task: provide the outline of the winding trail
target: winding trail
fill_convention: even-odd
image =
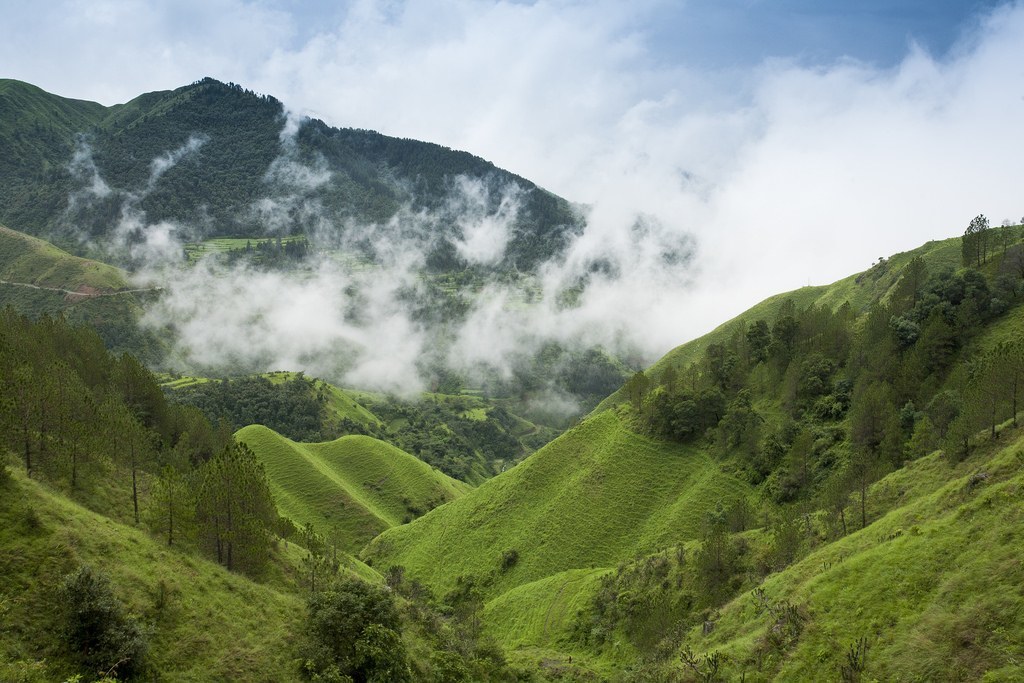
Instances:
[[[161,287],[140,288],[119,290],[111,292],[88,292],[74,291],[60,288],[43,286],[29,283],[9,281],[0,279],[0,284],[13,286],[24,287],[39,290],[56,292],[69,296],[85,298],[110,297],[126,294],[146,292],[161,291]]]

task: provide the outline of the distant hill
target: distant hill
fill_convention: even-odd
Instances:
[[[383,530],[408,522],[433,508],[462,496],[470,487],[439,472],[409,454],[374,438],[356,435],[347,436],[328,443],[309,444],[294,442],[261,425],[252,425],[237,431],[236,439],[250,447],[264,465],[279,512],[300,526],[311,522],[318,533],[337,539],[340,548],[355,552]]]
[[[98,261],[74,256],[45,241],[0,225],[0,306],[10,306],[19,312],[33,316],[62,314],[72,323],[88,323],[95,328],[109,348],[116,351],[129,351],[146,360],[155,360],[164,351],[159,340],[149,333],[140,330],[135,324],[141,315],[146,297],[154,295],[153,291],[134,289],[127,283],[125,273],[119,269]]]
[[[267,232],[257,215],[255,203],[266,198],[306,197],[319,214],[311,217],[294,207],[281,229],[290,232],[312,231],[326,217],[341,238],[350,219],[383,225],[403,206],[434,211],[442,220],[421,228],[457,237],[451,216],[443,219],[457,176],[480,182],[489,191],[488,210],[496,211],[506,187],[519,187],[521,207],[502,267],[528,269],[557,253],[581,220],[567,202],[526,180],[470,154],[429,143],[390,137],[366,130],[332,128],[318,120],[307,121],[288,144],[281,141],[286,115],[279,100],[207,78],[175,90],[146,93],[126,103],[106,108],[96,103],[62,98],[20,81],[0,80],[0,147],[6,151],[0,162],[0,221],[42,236],[62,236],[62,244],[76,245],[82,233],[97,237],[108,233],[118,219],[127,195],[132,194],[149,221],[174,220],[192,225],[194,238],[237,235],[247,237]],[[328,183],[304,185],[293,176],[275,177],[275,160],[282,159],[330,176]],[[449,241],[438,240],[429,262],[437,270],[455,269],[464,264]],[[188,145],[191,139],[196,148],[168,165],[157,183],[147,186],[153,171],[151,163]],[[93,169],[102,177],[107,189],[92,194],[88,201],[68,202],[72,196],[93,186]]]

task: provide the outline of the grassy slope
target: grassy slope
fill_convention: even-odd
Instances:
[[[8,281],[76,291],[97,290],[107,292],[127,288],[123,272],[116,268],[99,262],[74,256],[43,240],[0,226],[0,279]]]
[[[1020,680],[1024,673],[1024,569],[1019,550],[1024,539],[1024,508],[1019,504],[1024,488],[1024,438],[1018,430],[954,468],[936,454],[912,463],[874,485],[874,496],[893,508],[868,527],[822,548],[763,583],[771,600],[786,599],[798,605],[808,616],[807,626],[793,649],[782,658],[779,671],[769,673],[781,680],[805,680],[836,677],[850,645],[859,636],[869,641],[867,680]],[[735,670],[752,669],[751,651],[768,626],[763,618],[755,618],[751,597],[745,594],[725,607],[714,631],[706,637],[695,629],[686,640],[697,651],[719,650],[729,656]],[[972,486],[970,478],[981,471],[989,478]]]
[[[399,524],[437,504],[457,498],[468,490],[468,486],[443,475],[409,454],[378,440],[363,436],[346,436],[329,443],[309,444],[294,442],[261,425],[251,425],[235,433],[238,440],[250,446],[264,464],[279,511],[299,524],[312,523],[320,533],[338,532],[345,549],[354,552],[383,530]]]
[[[873,303],[885,299],[900,277],[902,268],[917,256],[924,257],[930,272],[959,268],[961,256],[960,237],[937,241],[931,241],[916,249],[896,254],[861,273],[853,275],[826,286],[810,286],[770,297],[704,335],[672,349],[646,372],[652,376],[657,376],[670,364],[678,368],[684,368],[700,360],[710,344],[726,342],[734,332],[759,319],[764,319],[771,324],[785,301],[792,300],[798,309],[814,305],[826,306],[836,309],[849,302],[854,311],[859,313],[865,310]],[[619,390],[600,403],[594,412],[602,412],[625,400],[623,392]]]
[[[601,577],[613,570],[603,569],[572,569],[514,588],[485,604],[482,620],[486,633],[499,641],[513,660],[526,664],[546,660],[563,662],[568,654],[576,661],[575,672],[585,671],[597,675],[609,672],[608,662],[598,660],[589,652],[571,639],[571,631],[576,614],[587,607],[594,593],[598,590]],[[624,664],[631,653],[628,649],[620,653],[626,657],[617,661]]]
[[[294,679],[293,644],[305,608],[301,599],[230,573],[214,564],[169,548],[140,531],[92,512],[14,472],[14,480],[0,492],[0,680],[18,680],[15,671],[32,670],[37,676],[27,680],[62,680],[72,673],[57,640],[59,627],[56,591],[63,576],[84,562],[109,574],[117,595],[150,629],[150,662],[167,680],[184,681],[232,680],[275,681]],[[162,584],[166,598],[166,607],[156,607]]]
[[[643,437],[629,431],[612,411],[583,422],[515,467],[481,485],[466,496],[406,525],[388,531],[372,541],[363,554],[379,566],[403,564],[410,576],[421,580],[441,595],[454,587],[457,576],[470,575],[485,583],[486,594],[492,598],[507,590],[570,569],[614,566],[617,562],[698,535],[701,520],[718,501],[749,493],[746,484],[720,471],[712,460],[696,450]],[[516,550],[520,559],[510,570],[498,571],[503,551]]]

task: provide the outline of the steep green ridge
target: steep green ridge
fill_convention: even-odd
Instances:
[[[77,244],[79,236],[66,231],[68,220],[92,236],[104,235],[117,220],[126,193],[134,193],[150,221],[170,220],[192,225],[198,233],[193,237],[250,236],[257,221],[254,205],[260,199],[299,192],[307,194],[336,225],[344,225],[347,218],[383,224],[407,204],[444,213],[456,178],[465,175],[489,189],[489,211],[497,210],[504,188],[513,183],[521,189],[522,210],[515,224],[505,267],[528,269],[559,251],[580,220],[566,201],[476,156],[429,143],[388,137],[371,131],[332,128],[317,120],[303,124],[286,152],[280,138],[286,120],[283,105],[272,97],[258,95],[239,86],[205,79],[174,90],[149,93],[112,107],[61,98],[19,81],[0,80],[0,146],[18,153],[6,155],[0,165],[0,221],[20,226],[35,234],[63,234],[69,244]],[[289,163],[300,163],[318,173],[329,172],[331,181],[312,188],[281,185],[274,176],[273,162],[287,152]],[[92,183],[91,171],[70,168],[75,149],[88,153],[111,192],[70,205],[68,197]],[[431,267],[446,271],[464,265],[451,243],[443,242],[431,254]],[[156,185],[149,185],[152,161],[187,146],[191,139],[194,147],[163,173]],[[288,232],[311,231],[320,221],[292,218]],[[443,220],[430,228],[452,232],[454,222]]]
[[[414,457],[388,444],[366,436],[350,435],[328,443],[306,444],[292,441],[261,425],[252,425],[237,431],[236,439],[250,447],[264,465],[279,512],[301,526],[310,522],[319,533],[336,540],[342,549],[354,552],[383,530],[401,524],[465,493],[469,487],[438,472]]]
[[[460,499],[406,525],[389,530],[373,540],[362,555],[376,566],[403,565],[411,577],[421,580],[441,596],[453,589],[459,576],[471,577],[491,598],[511,588],[570,569],[612,566],[620,561],[698,535],[704,517],[721,501],[748,495],[750,487],[722,470],[706,455],[695,449],[656,440],[633,433],[614,412],[606,412],[581,423],[512,469],[492,479]],[[510,567],[502,568],[503,552],[515,550],[519,559]]]
[[[62,681],[76,672],[67,660],[60,636],[62,627],[58,588],[63,576],[84,563],[109,575],[117,597],[148,629],[150,664],[166,678],[178,681],[241,680],[293,680],[292,648],[304,611],[303,601],[297,596],[228,572],[216,564],[167,546],[146,533],[90,511],[14,471],[12,480],[0,486],[0,679],[7,681]]]
[[[848,303],[857,315],[867,310],[875,303],[887,301],[891,290],[898,282],[904,267],[917,256],[923,258],[933,273],[960,268],[961,238],[950,238],[945,240],[931,241],[920,247],[882,259],[866,271],[846,277],[829,285],[803,287],[793,291],[771,296],[708,333],[674,348],[647,370],[650,375],[658,375],[667,367],[684,368],[699,361],[712,344],[723,344],[737,331],[759,319],[774,320],[786,302],[792,302],[798,309],[814,305],[827,307],[835,310]],[[602,401],[593,412],[601,412],[625,400],[625,393],[620,389]]]

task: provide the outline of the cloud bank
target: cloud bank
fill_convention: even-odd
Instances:
[[[995,222],[1024,213],[1019,186],[1024,130],[1024,4],[1010,1],[971,19],[953,49],[937,56],[910,42],[898,63],[880,66],[845,58],[822,63],[771,59],[740,69],[668,59],[651,48],[649,23],[659,17],[662,3],[475,2],[456,0],[433,3],[355,1],[323,23],[302,24],[280,4],[218,0],[180,7],[171,3],[59,5],[62,12],[40,13],[38,31],[56,41],[64,27],[111,45],[102,59],[130,66],[116,78],[98,79],[93,96],[102,99],[149,89],[154,81],[174,87],[208,73],[278,96],[297,111],[313,112],[333,125],[363,127],[469,150],[588,207],[588,228],[566,255],[542,268],[533,317],[517,308],[520,294],[498,286],[484,288],[455,341],[452,363],[466,363],[549,339],[639,346],[650,357],[709,329],[766,296],[808,284],[824,284],[865,268],[878,257],[962,232],[971,217],[984,212]],[[312,222],[318,214],[305,188],[331,180],[316,166],[295,166],[287,155],[285,129],[278,191],[252,210],[269,226],[306,210]],[[465,258],[485,264],[499,254],[507,223],[501,213],[468,218],[456,247]],[[408,353],[431,347],[411,319],[401,328],[414,342]],[[394,226],[363,226],[372,240],[377,239]],[[98,72],[104,67],[87,59],[70,68]],[[280,319],[269,309],[252,314],[260,322]],[[587,284],[567,308],[564,292]],[[463,188],[465,207],[472,216],[472,188]],[[517,211],[513,190],[505,214]],[[108,40],[115,27],[125,41]],[[320,339],[312,329],[302,339]]]

